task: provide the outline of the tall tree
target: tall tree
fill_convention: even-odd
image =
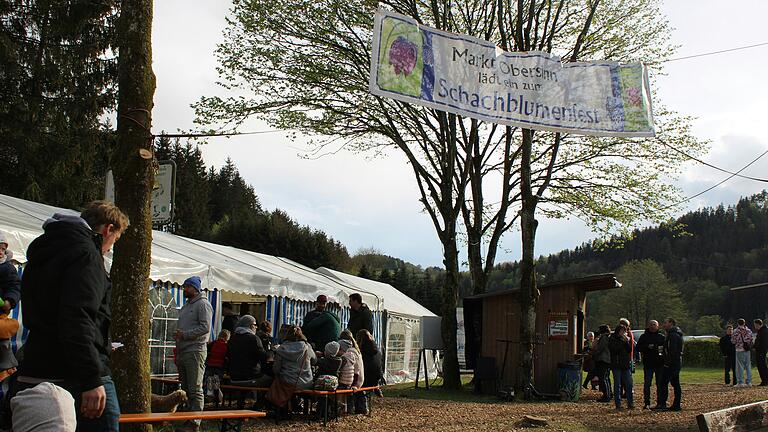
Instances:
[[[112,302],[113,319],[112,332],[113,338],[124,343],[124,348],[116,351],[112,361],[115,381],[122,411],[130,413],[150,412],[149,348],[147,343],[150,333],[149,322],[147,318],[152,235],[151,191],[154,179],[153,141],[151,133],[151,116],[155,86],[155,78],[152,68],[151,36],[153,4],[152,0],[124,0],[121,5],[118,44],[119,53],[118,142],[113,161],[114,166],[116,204],[130,217],[130,226],[116,246],[111,272],[114,288]],[[151,431],[151,425],[132,425],[128,430]]]
[[[114,21],[117,15],[117,2],[113,0],[97,0],[86,2],[70,0],[30,0],[26,1],[0,0],[0,138],[0,170],[4,177],[0,185],[0,193],[77,209],[86,202],[102,196],[104,175],[106,171],[110,146],[114,140],[103,119],[104,114],[115,108],[116,65],[112,49],[114,45]]]
[[[635,328],[642,328],[651,319],[662,320],[668,317],[672,317],[684,324],[692,324],[688,321],[689,317],[679,291],[675,284],[668,279],[662,267],[657,263],[651,260],[635,260],[627,263],[617,270],[617,278],[623,285],[620,289],[605,291],[598,300],[599,304],[592,313],[588,325],[594,328],[601,324],[607,323],[612,324],[620,317],[627,317]]]
[[[701,146],[689,139],[685,122],[673,117],[661,122],[664,140],[604,140],[503,128],[435,110],[420,108],[368,94],[371,29],[375,5],[366,1],[311,3],[293,0],[276,4],[271,0],[235,1],[225,42],[218,49],[223,81],[231,88],[255,95],[251,98],[203,98],[196,108],[203,121],[239,124],[251,115],[261,116],[276,127],[297,128],[307,133],[344,140],[348,148],[368,149],[390,144],[404,153],[412,169],[426,213],[432,221],[443,248],[446,281],[442,298],[447,386],[458,386],[458,364],[455,360],[455,308],[458,289],[457,225],[462,215],[469,242],[469,261],[476,292],[482,292],[493,266],[500,237],[520,215],[525,246],[523,271],[525,322],[531,325],[535,302],[535,274],[533,254],[538,203],[548,203],[547,214],[562,217],[572,212],[596,224],[627,223],[640,217],[657,217],[674,192],[657,179],[676,168],[681,157],[664,146],[668,144],[695,153]],[[460,0],[432,3],[393,0],[384,3],[391,9],[437,29],[467,34],[489,40],[509,50],[535,50],[551,52],[569,61],[606,58],[615,60],[642,59],[656,61],[669,54],[668,29],[655,0],[594,0],[583,3],[560,1],[516,1]],[[533,327],[526,325],[524,341],[527,358],[524,376],[531,377]],[[502,193],[486,201],[486,188],[492,188],[485,176],[502,178]],[[488,241],[485,257],[481,254],[481,241]]]

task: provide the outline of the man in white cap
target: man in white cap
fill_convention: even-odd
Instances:
[[[9,244],[5,233],[0,230],[0,297],[3,301],[0,307],[0,313],[8,314],[15,306],[19,299],[20,295],[20,281],[16,267],[12,264],[11,260],[13,256],[12,252],[8,250]]]
[[[204,396],[202,387],[207,353],[207,343],[210,335],[212,316],[212,307],[202,290],[200,277],[194,276],[184,281],[182,286],[187,303],[180,310],[176,333],[177,363],[182,388],[186,393],[188,398],[190,411],[203,411],[204,401]],[[200,420],[195,420],[186,425],[188,430],[199,430]]]

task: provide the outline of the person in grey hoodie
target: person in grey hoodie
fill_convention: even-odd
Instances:
[[[189,411],[203,411],[204,401],[203,382],[207,352],[207,345],[211,329],[212,307],[202,290],[200,277],[194,276],[184,281],[182,286],[187,303],[180,310],[176,333],[177,365],[182,388],[187,393],[188,401]],[[200,420],[195,420],[191,425],[193,429],[199,428]]]
[[[275,378],[281,379],[285,384],[294,385],[298,389],[306,390],[313,388],[313,378],[311,369],[311,365],[316,363],[317,359],[314,351],[305,338],[300,327],[292,326],[287,329],[284,341],[279,347],[276,352],[273,368]]]

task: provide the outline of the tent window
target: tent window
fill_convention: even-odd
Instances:
[[[151,371],[152,376],[176,375],[177,371],[173,358],[173,351],[175,347],[175,335],[179,313],[178,305],[171,290],[161,285],[154,285],[150,291],[149,301],[151,324],[151,336],[149,340]]]

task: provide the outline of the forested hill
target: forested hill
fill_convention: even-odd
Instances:
[[[706,208],[687,213],[673,223],[635,231],[632,237],[620,243],[596,248],[587,243],[572,250],[566,250],[538,259],[537,270],[542,280],[558,280],[614,271],[631,260],[649,259],[661,264],[667,276],[673,281],[680,283],[693,279],[705,279],[722,286],[734,286],[768,281],[768,190],[741,200],[735,205]],[[490,286],[491,290],[509,288],[518,282],[517,271],[519,263],[506,263],[498,266]]]
[[[597,248],[589,244],[537,259],[537,270],[540,282],[568,279],[599,273],[616,272],[624,287],[620,290],[593,294],[588,297],[592,325],[604,322],[613,322],[617,313],[632,317],[639,322],[663,316],[681,316],[688,329],[702,334],[715,332],[724,321],[734,319],[727,288],[746,284],[768,282],[768,190],[742,199],[735,205],[706,208],[688,213],[671,223],[635,231],[631,237]],[[498,265],[492,275],[488,290],[508,289],[519,284],[519,264],[514,262]]]

